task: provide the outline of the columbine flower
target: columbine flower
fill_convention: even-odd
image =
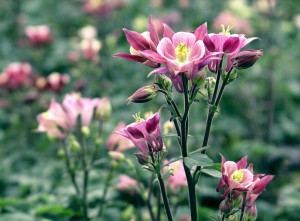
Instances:
[[[218,34],[209,34],[204,37],[204,43],[206,47],[207,51],[208,54],[212,53],[219,52],[225,53],[227,57],[227,61],[226,70],[227,72],[232,66],[232,60],[240,51],[243,48],[248,44],[254,40],[258,38],[257,37],[249,38],[248,39],[242,34],[230,34],[230,28],[225,29],[224,25],[223,27],[222,25],[222,32]],[[219,59],[211,62],[208,66],[211,72],[217,72],[220,63]],[[223,56],[220,53],[219,57]]]
[[[187,182],[185,173],[184,168],[182,162],[183,161],[177,161],[173,163],[172,162],[169,166],[170,171],[173,174],[169,177],[168,182],[171,188],[171,189],[175,190],[181,187],[187,186]]]
[[[135,116],[136,120],[136,122],[129,125],[125,128],[120,131],[115,132],[131,140],[135,145],[142,153],[147,154],[149,155],[149,151],[154,152],[160,151],[163,147],[163,144],[161,136],[160,125],[159,127],[160,114],[161,113],[157,112],[145,120],[140,117],[137,115]]]
[[[57,73],[59,72],[53,72],[47,77],[46,84],[47,84],[46,87],[47,87],[54,92],[60,92],[63,88],[69,81],[70,79],[68,75]]]
[[[32,70],[31,65],[25,62],[21,63],[19,62],[15,62],[10,64],[5,68],[5,69],[3,73],[0,74],[0,85],[10,89],[16,89],[17,87],[26,85],[29,81],[32,74]]]
[[[127,100],[128,103],[144,103],[149,101],[156,97],[158,93],[158,86],[154,84],[152,84],[142,87],[132,94]]]
[[[232,59],[233,65],[235,68],[240,69],[246,69],[254,65],[259,58],[262,57],[263,53],[263,51],[261,50],[248,50],[241,52],[236,56]]]
[[[47,44],[51,42],[53,38],[51,33],[51,29],[46,25],[41,25],[37,26],[28,26],[25,30],[25,34],[29,40],[32,45],[37,46],[42,46]]]
[[[120,175],[119,178],[119,183],[114,187],[118,190],[121,191],[125,191],[130,193],[134,193],[138,190],[139,186],[137,181],[135,179],[131,178],[128,176],[124,175]]]
[[[35,130],[38,132],[47,132],[51,136],[60,138],[64,138],[69,132],[77,126],[77,119],[80,115],[81,121],[81,126],[89,127],[95,109],[100,103],[101,99],[97,98],[93,99],[87,98],[81,98],[78,94],[72,93],[74,94],[67,94],[61,104],[52,99],[49,109],[45,112],[38,115],[37,118],[39,122],[39,127]]]

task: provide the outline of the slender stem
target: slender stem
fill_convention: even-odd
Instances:
[[[168,221],[173,221],[173,220],[170,208],[168,199],[165,187],[164,182],[162,178],[161,173],[158,173],[157,175],[158,179],[161,192],[161,193],[163,200],[166,213]]]
[[[149,191],[148,190],[148,195],[146,200],[146,204],[148,208],[151,219],[151,221],[155,221],[155,219],[151,203],[151,199],[153,188],[153,184],[154,176],[152,175],[151,177]]]
[[[186,74],[182,74],[183,87],[184,91],[184,114],[181,121],[181,145],[182,157],[187,157],[188,155],[187,143],[188,127],[187,129],[188,123],[187,124],[188,119],[188,115],[190,106],[188,95],[188,81],[185,75]],[[190,170],[186,165],[185,162],[183,162],[183,165],[187,180],[189,193],[189,203],[191,215],[191,220],[193,221],[197,221],[197,215],[198,217],[197,210],[196,187]]]
[[[157,217],[156,221],[160,221],[161,217],[161,196],[162,195],[158,194],[157,199]]]
[[[104,188],[102,194],[101,200],[100,202],[100,206],[98,212],[98,217],[100,218],[102,216],[104,209],[105,201],[109,185],[110,182],[113,176],[113,171],[114,173],[113,167],[110,167],[110,169],[107,174],[105,179]]]
[[[226,216],[227,215],[223,214],[222,217],[221,221],[224,221]]]
[[[63,152],[64,150],[65,160],[65,164],[69,175],[73,186],[75,190],[78,197],[80,196],[80,190],[77,184],[76,179],[76,175],[74,171],[71,167],[71,165],[69,155],[66,147],[64,143],[62,145]]]
[[[223,53],[222,58],[219,65],[217,73],[216,85],[215,86],[212,99],[211,103],[214,104],[217,94],[220,80],[222,70],[222,66],[224,54]]]
[[[241,213],[239,221],[243,221],[243,219],[245,208],[246,203],[244,202],[242,206]]]
[[[226,76],[221,86],[220,91],[218,95],[217,99],[215,103],[215,106],[218,106],[222,97],[224,89],[227,84],[228,80],[233,69],[233,67],[231,67]]]

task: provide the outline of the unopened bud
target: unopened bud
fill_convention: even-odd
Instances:
[[[158,88],[157,85],[153,84],[152,84],[145,86],[139,89],[132,95],[127,99],[128,103],[133,103],[131,102],[138,103],[144,103],[149,101],[156,97],[158,92]]]
[[[110,157],[114,160],[121,161],[125,159],[125,157],[123,153],[115,151],[109,151],[109,153],[108,153]]]
[[[147,165],[149,162],[149,156],[143,153],[135,153],[135,155],[138,161],[141,165]]]
[[[71,151],[76,152],[78,152],[80,149],[80,145],[78,141],[76,140],[72,140],[70,143],[69,147]]]
[[[263,56],[263,51],[261,50],[245,50],[247,51],[240,52],[237,56],[232,59],[233,63],[233,66],[238,69],[246,69],[254,65],[259,58]]]
[[[84,136],[87,137],[90,135],[90,131],[89,127],[85,126],[83,126],[82,128],[81,126],[81,131]]]
[[[201,71],[197,72],[195,76],[194,75],[193,84],[194,84],[198,86],[198,87],[202,85],[205,81],[206,77],[206,72],[203,68]]]
[[[96,113],[98,117],[99,116],[101,121],[104,122],[108,120],[111,114],[111,104],[109,99],[107,98],[103,98],[100,103],[98,107],[97,108],[97,109]]]
[[[65,155],[64,151],[61,149],[60,148],[57,152],[57,155],[60,157],[64,157]]]
[[[232,202],[227,199],[225,199],[220,203],[219,208],[222,213],[227,214],[233,209],[233,205]]]
[[[204,87],[205,89],[209,89],[209,92],[212,94],[214,90],[215,84],[216,86],[216,81],[214,77],[207,77],[205,80]]]
[[[156,79],[156,83],[161,87],[161,89],[168,91],[171,91],[172,89],[172,83],[171,79],[166,76],[162,74],[158,75],[157,75]]]
[[[250,207],[246,207],[244,215],[245,220],[250,221],[255,221],[257,217],[257,209],[255,204],[254,204]]]

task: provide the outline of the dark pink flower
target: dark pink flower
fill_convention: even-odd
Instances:
[[[136,118],[137,122],[129,125],[125,128],[121,130],[115,132],[131,140],[140,151],[145,154],[149,154],[149,150],[155,152],[160,151],[163,147],[163,142],[161,137],[161,133],[159,124],[160,116],[160,112],[157,112],[145,120],[139,117]]]
[[[52,72],[47,78],[46,83],[46,87],[53,91],[54,92],[60,92],[63,88],[69,81],[70,80],[69,76],[65,74],[61,74],[57,72]]]
[[[39,25],[37,26],[30,26],[26,27],[25,32],[25,34],[29,40],[32,45],[37,46],[42,46],[47,44],[51,42],[53,38],[51,33],[51,29],[46,25]]]

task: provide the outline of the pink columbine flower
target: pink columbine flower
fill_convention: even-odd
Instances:
[[[21,62],[15,62],[10,64],[5,68],[4,72],[0,74],[0,85],[1,85],[9,89],[15,89],[18,87],[23,86],[28,84],[31,76],[32,74],[32,68],[30,64],[25,62],[19,63]]]
[[[35,130],[38,132],[47,132],[51,136],[60,138],[64,138],[67,134],[77,126],[77,119],[80,115],[81,119],[81,126],[89,126],[94,113],[95,108],[98,106],[101,99],[97,98],[93,99],[87,98],[81,98],[78,94],[72,93],[74,94],[67,94],[61,104],[52,99],[49,109],[45,112],[40,114],[37,117],[39,124],[38,128]]]
[[[70,80],[69,76],[65,74],[61,74],[57,72],[52,72],[47,78],[46,83],[46,87],[53,91],[54,92],[60,92],[63,88],[69,81]]]
[[[116,151],[121,152],[123,151],[134,147],[134,145],[131,140],[128,139],[124,137],[119,134],[115,133],[111,133],[107,140],[106,144],[106,148],[110,151]],[[119,131],[125,128],[126,126],[124,122],[120,122],[116,127],[114,130],[115,131]]]
[[[25,34],[29,40],[32,45],[37,46],[42,46],[47,44],[51,42],[53,38],[51,33],[51,29],[46,25],[39,25],[37,26],[30,26],[26,27],[25,32]]]
[[[122,53],[118,53],[114,55],[114,56],[122,58],[128,60],[141,63],[147,66],[154,68],[158,67],[160,65],[154,61],[152,61],[143,55],[141,52],[147,50],[156,51],[159,40],[158,32],[156,27],[152,21],[152,19],[150,16],[148,23],[148,31],[141,33],[141,34],[137,32],[129,30],[124,28],[123,30],[126,36],[126,38],[130,45],[130,54]]]
[[[138,190],[139,186],[137,181],[134,179],[126,175],[120,175],[119,178],[119,183],[114,187],[118,190],[121,191],[125,191],[130,193],[134,193]]]
[[[177,161],[173,163],[172,162],[169,166],[170,171],[173,174],[169,177],[168,182],[171,188],[171,189],[175,190],[181,187],[187,186],[187,182],[185,173],[184,168],[182,162],[183,161]]]
[[[147,119],[145,120],[138,116],[134,117],[136,118],[136,123],[133,123],[129,125],[125,128],[121,130],[115,132],[131,140],[139,150],[143,153],[148,155],[150,150],[151,151],[156,152],[161,150],[163,147],[163,142],[161,136],[161,132],[159,124],[160,117],[160,113],[158,110],[158,112],[152,115]]]
[[[217,34],[209,34],[205,36],[203,40],[207,50],[207,54],[215,53],[218,52],[222,52],[217,56],[221,57],[223,53],[225,53],[227,57],[226,71],[228,72],[230,68],[231,68],[233,63],[232,60],[240,51],[242,49],[251,42],[256,39],[257,39],[257,37],[249,38],[248,39],[242,34],[230,34],[229,30],[231,30],[229,28],[225,29],[222,25],[223,30],[221,33]],[[216,73],[218,70],[220,62],[220,60],[216,60],[211,62],[208,66],[210,70],[211,71]]]

